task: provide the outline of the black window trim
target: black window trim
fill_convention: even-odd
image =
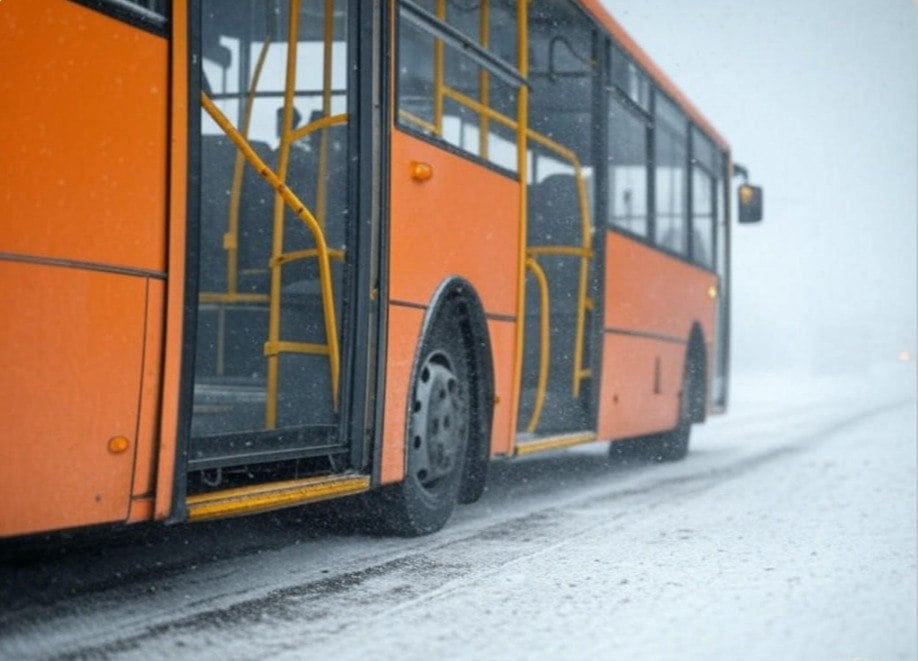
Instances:
[[[399,18],[404,18],[417,27],[441,40],[489,71],[511,85],[524,86],[529,86],[528,80],[522,76],[517,69],[483,48],[460,31],[414,3],[410,0],[399,0],[398,6]]]
[[[70,1],[101,13],[115,19],[159,36],[168,36],[168,17],[135,4],[127,0],[70,0]],[[171,3],[167,2],[166,12],[168,15]]]

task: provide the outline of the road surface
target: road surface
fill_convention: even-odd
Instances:
[[[689,458],[669,466],[608,458],[606,443],[494,465],[487,492],[479,503],[459,508],[444,532],[420,539],[379,538],[364,534],[352,506],[342,504],[205,524],[78,533],[38,545],[7,542],[0,546],[0,658],[368,658],[681,658],[916,659],[916,411],[914,366],[829,378],[751,375],[734,380],[731,412],[694,429]]]

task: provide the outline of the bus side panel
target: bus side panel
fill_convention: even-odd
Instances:
[[[518,225],[519,186],[516,181],[421,140],[393,130],[392,137],[390,299],[427,305],[440,282],[449,275],[460,275],[472,283],[482,300],[486,313],[515,316],[517,299]],[[427,182],[415,182],[410,175],[411,161],[427,163],[432,167],[433,175]]]
[[[667,255],[614,232],[607,232],[606,245],[604,342],[599,431],[602,438],[621,438],[665,430],[675,426],[685,355],[692,324],[699,323],[703,332],[709,359],[712,354],[716,300],[709,295],[717,283],[716,275]]]
[[[489,320],[488,325],[494,362],[495,401],[493,411],[491,450],[491,456],[511,454],[513,448],[515,418],[511,406],[511,394],[513,390],[513,370],[514,350],[516,339],[516,325],[513,321]]]
[[[404,434],[408,384],[424,311],[401,306],[397,302],[426,307],[439,284],[450,275],[459,275],[472,282],[489,317],[497,403],[494,414],[492,453],[509,452],[514,415],[511,409],[517,292],[519,189],[517,181],[397,130],[392,132],[390,290],[390,317],[389,321],[383,456],[381,475],[383,484],[404,478]],[[410,172],[412,160],[430,165],[434,176],[423,183],[412,180]]]
[[[0,534],[13,534],[126,519],[135,457],[139,465],[138,492],[146,492],[155,442],[150,435],[155,422],[160,347],[143,344],[159,342],[166,244],[168,40],[68,0],[37,0],[3,4],[0,25],[0,62],[5,63],[0,82],[0,141],[5,151],[0,163],[0,255],[2,266],[2,372],[0,376],[0,440],[4,454],[15,454],[15,460],[4,460],[0,482]],[[107,449],[113,435],[128,438],[128,448],[116,454]],[[141,393],[143,363],[148,367]]]
[[[165,269],[166,142],[167,120],[167,40],[67,0],[31,0],[3,4],[0,25],[0,118],[0,140],[4,153],[0,163],[0,205],[3,211],[0,252],[161,271]]]
[[[601,387],[601,410],[598,434],[600,438],[625,438],[673,428],[677,422],[678,400],[686,345],[635,337],[606,333],[603,339],[603,379]]]
[[[0,456],[0,537],[126,519],[130,497],[145,324],[146,279],[71,268],[0,261],[0,355],[0,429],[3,435]],[[110,439],[120,436],[128,440],[127,448],[117,453],[110,450]]]
[[[155,476],[157,441],[158,441],[162,366],[164,325],[165,285],[163,281],[150,279],[148,283],[147,305],[140,406],[138,418],[137,441],[135,448],[135,466],[132,489],[132,495],[135,499],[142,498],[152,498]]]
[[[404,441],[407,410],[408,388],[415,353],[419,340],[425,310],[390,304],[388,314],[388,342],[386,362],[385,410],[383,430],[383,442],[380,473],[380,480],[383,484],[401,481],[404,477],[405,465],[405,454]]]

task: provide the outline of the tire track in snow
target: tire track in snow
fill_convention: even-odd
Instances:
[[[83,640],[61,654],[59,658],[75,658],[141,655],[151,645],[165,653],[190,653],[214,635],[240,638],[238,647],[232,646],[242,657],[293,651],[306,642],[337,636],[369,620],[386,617],[424,601],[433,602],[471,582],[496,574],[538,555],[544,555],[601,525],[622,528],[625,519],[679,499],[688,498],[784,458],[793,456],[830,441],[833,435],[914,402],[906,400],[862,410],[764,451],[725,464],[685,474],[648,480],[637,486],[621,488],[610,485],[599,494],[580,495],[530,513],[500,521],[447,540],[433,539],[417,550],[371,565],[356,568],[331,576],[273,590],[264,595],[161,622],[104,642]],[[623,507],[610,518],[599,506],[615,500]],[[257,648],[246,649],[245,640],[259,640]],[[560,540],[546,545],[546,538]]]

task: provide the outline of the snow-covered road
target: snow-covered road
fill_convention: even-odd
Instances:
[[[916,411],[914,367],[906,364],[853,377],[745,376],[734,381],[731,412],[694,429],[691,453],[684,463],[661,465],[606,460],[605,444],[494,465],[488,491],[478,504],[460,508],[444,532],[414,540],[373,538],[328,520],[348,514],[333,506],[203,525],[123,531],[110,541],[110,533],[84,533],[46,548],[0,547],[0,657],[253,658],[467,657],[472,658],[916,658]]]

